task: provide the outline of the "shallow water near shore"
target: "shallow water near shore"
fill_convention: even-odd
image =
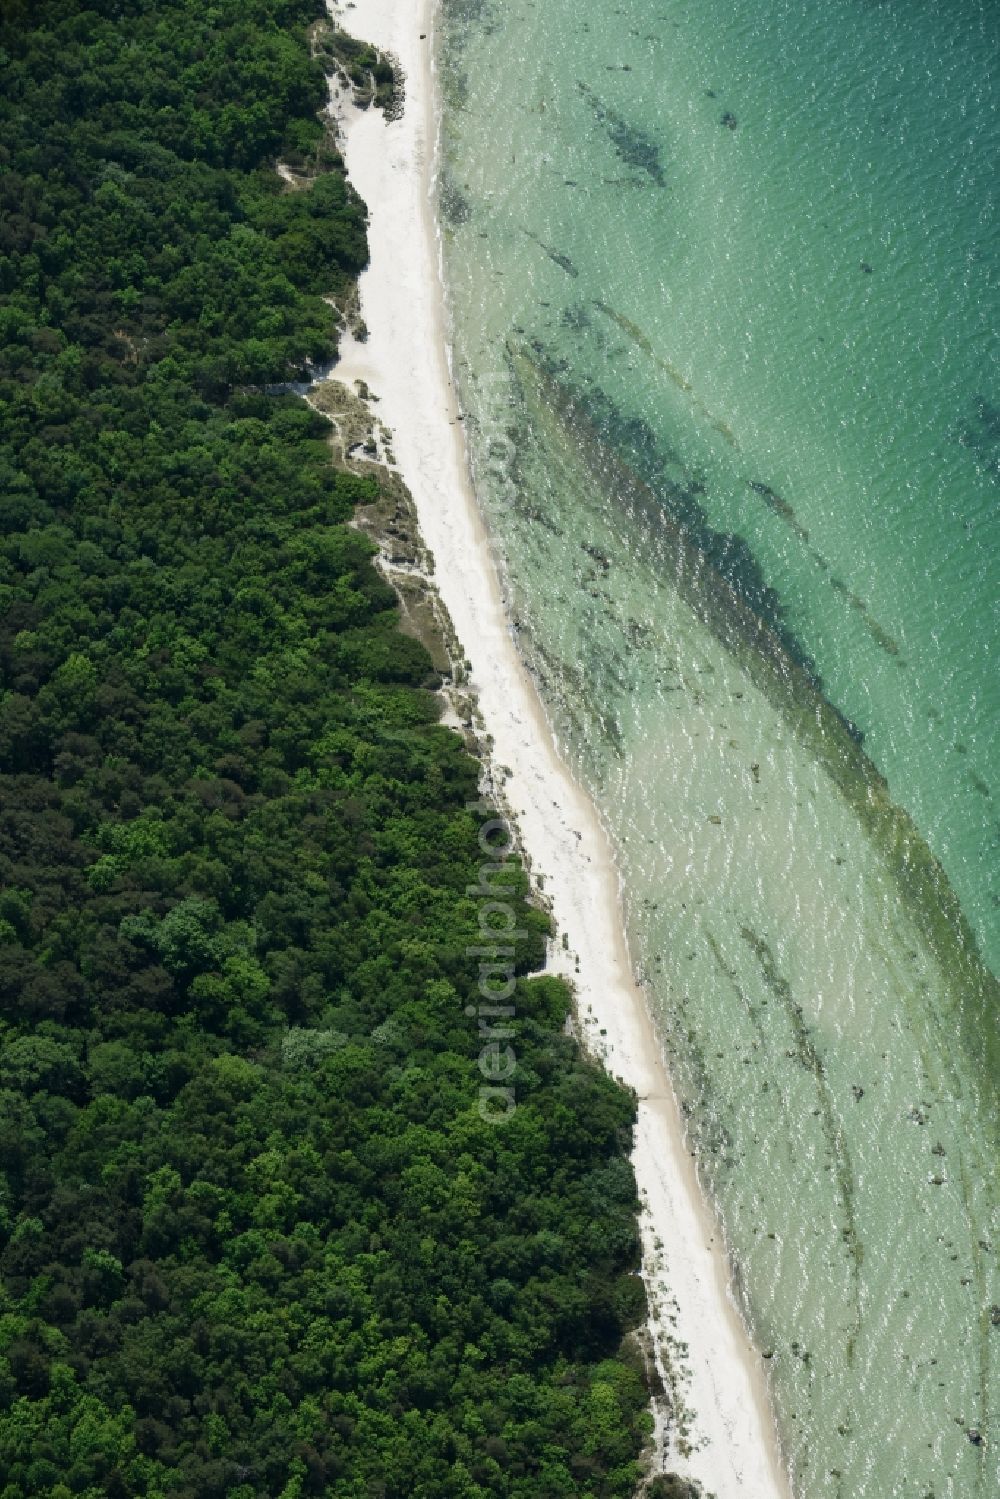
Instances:
[[[737,1272],[736,1288],[769,1369],[779,1429],[801,1495],[984,1497],[998,1485],[994,1065],[988,1038],[997,952],[996,616],[991,607],[1000,479],[1000,378],[997,367],[997,17],[984,3],[794,6],[784,0],[591,6],[447,0],[441,61],[445,109],[441,206],[456,361],[478,491],[504,558],[512,613],[560,739],[601,809],[619,852],[632,952],[646,979],[704,1179],[718,1205]]]

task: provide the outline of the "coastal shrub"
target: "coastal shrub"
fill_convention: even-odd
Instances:
[[[356,102],[363,107],[368,107],[373,103],[384,112],[389,119],[397,118],[402,110],[404,84],[399,64],[393,59],[381,53],[372,45],[353,37],[336,27],[322,33],[319,51],[350,81]]]
[[[674,1474],[666,1474],[655,1477],[645,1490],[648,1499],[700,1499],[703,1492],[700,1485],[684,1479]]]

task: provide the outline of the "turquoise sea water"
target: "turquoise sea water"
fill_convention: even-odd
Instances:
[[[445,0],[441,59],[445,104],[441,203],[456,360],[479,495],[504,557],[512,613],[561,740],[601,808],[620,854],[632,951],[646,978],[704,1179],[722,1214],[744,1308],[769,1373],[781,1436],[800,1495],[977,1499],[999,1491],[995,969],[1000,957],[997,559],[1000,546],[1000,360],[996,335],[1000,270],[1000,12],[991,0],[629,0]]]

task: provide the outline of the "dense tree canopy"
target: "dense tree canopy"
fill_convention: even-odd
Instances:
[[[335,352],[328,294],[343,292],[366,258],[364,215],[315,116],[326,86],[305,39],[320,0],[3,0],[0,4],[0,1196],[0,1499],[175,1495],[203,1499],[626,1495],[647,1423],[645,1386],[621,1341],[643,1312],[628,1145],[634,1104],[565,1035],[568,992],[540,968],[547,925],[515,860],[498,878],[516,916],[516,1111],[501,1128],[480,1114],[478,920],[478,765],[438,719],[429,656],[399,630],[395,596],[371,565],[372,545],[346,523],[376,486],[331,466],[326,423],[299,400],[267,392]],[[310,167],[304,189],[288,192],[272,168],[282,154]]]

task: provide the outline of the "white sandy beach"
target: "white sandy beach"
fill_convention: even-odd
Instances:
[[[762,1367],[729,1293],[729,1270],[717,1225],[702,1195],[642,992],[635,983],[624,937],[615,860],[595,811],[561,759],[536,692],[512,638],[491,550],[475,498],[449,370],[445,310],[432,194],[436,124],[433,63],[435,0],[363,0],[355,6],[330,5],[339,24],[399,58],[407,79],[403,119],[387,125],[380,112],[338,107],[348,172],[370,211],[370,266],[360,279],[361,311],[370,334],[366,343],[345,342],[335,376],[349,383],[362,378],[378,398],[377,414],[393,434],[393,452],[414,499],[423,536],[435,559],[435,580],[472,666],[471,681],[497,763],[509,769],[505,790],[535,875],[541,874],[558,929],[568,937],[568,955],[557,944],[553,957],[576,982],[580,1010],[612,1073],[636,1090],[640,1099],[633,1163],[645,1208],[642,1224],[647,1276],[656,1310],[651,1329],[661,1351],[687,1344],[681,1393],[688,1409],[687,1438],[694,1449],[687,1458],[669,1446],[657,1456],[664,1469],[697,1479],[720,1499],[775,1499],[791,1492],[780,1460]]]

